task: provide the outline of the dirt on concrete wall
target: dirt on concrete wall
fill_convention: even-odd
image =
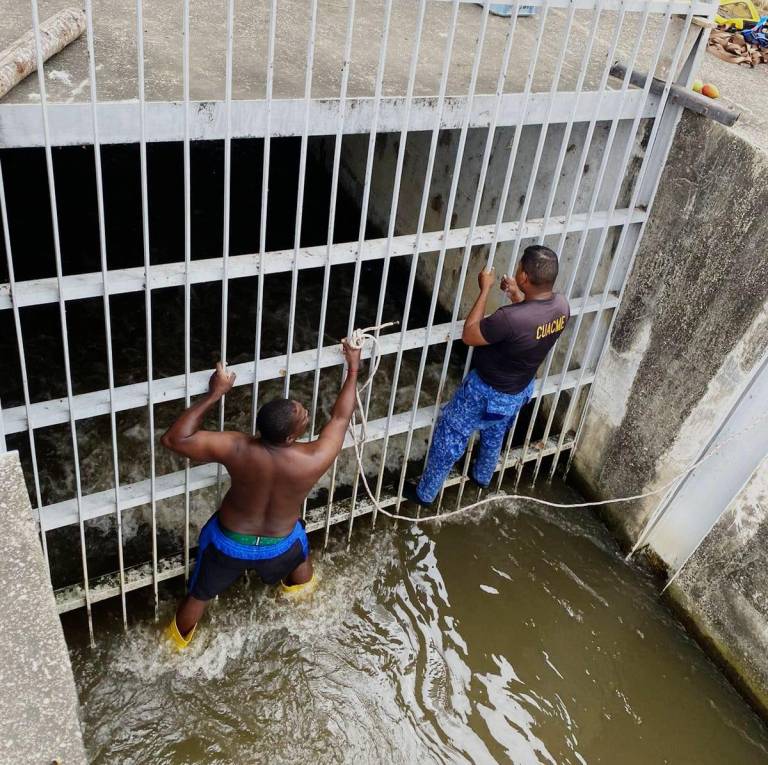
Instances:
[[[718,405],[726,412],[730,393],[735,390],[739,369],[746,375],[768,344],[768,322],[763,320],[768,298],[768,216],[767,157],[733,132],[694,114],[686,114],[681,122],[614,329],[609,352],[599,379],[575,467],[592,494],[607,497],[639,492],[660,482],[665,475],[664,460],[680,438],[685,425],[717,387],[723,389],[718,401],[708,401],[707,421],[717,416]],[[626,504],[609,514],[615,525],[629,540],[635,537],[654,501],[627,508]]]
[[[683,115],[617,320],[606,358],[596,380],[592,405],[574,465],[577,477],[591,494],[602,499],[661,487],[687,467],[728,412],[768,348],[768,155],[737,132],[691,114]],[[768,464],[765,460],[746,487],[736,496],[669,590],[673,603],[703,643],[762,712],[768,714],[768,496]],[[631,504],[609,506],[605,517],[627,544],[633,544],[662,495]]]

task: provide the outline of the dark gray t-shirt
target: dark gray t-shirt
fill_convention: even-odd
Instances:
[[[530,300],[502,307],[493,314],[481,320],[479,326],[481,333],[489,345],[475,347],[473,359],[473,367],[487,384],[502,392],[514,394],[524,390],[534,377],[539,366],[564,329],[570,317],[570,308],[567,300],[562,294],[555,294],[547,300]]]

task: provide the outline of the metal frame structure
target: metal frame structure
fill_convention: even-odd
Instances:
[[[410,258],[406,299],[399,332],[381,336],[381,353],[394,356],[395,369],[386,416],[368,423],[367,442],[382,440],[383,451],[375,485],[380,504],[398,507],[415,430],[433,426],[444,396],[453,341],[461,336],[460,306],[473,249],[486,244],[492,266],[500,244],[508,243],[507,271],[514,265],[523,241],[558,236],[561,249],[569,234],[579,236],[578,250],[564,287],[571,302],[574,324],[564,355],[550,355],[537,382],[533,415],[521,446],[514,447],[515,421],[499,465],[499,486],[508,467],[515,467],[518,482],[525,463],[534,462],[537,475],[543,458],[552,455],[552,473],[563,451],[571,450],[582,426],[570,433],[569,423],[585,411],[582,392],[593,380],[669,148],[677,121],[664,118],[670,86],[690,78],[692,62],[707,36],[703,29],[690,56],[686,50],[692,20],[713,14],[713,2],[673,0],[525,0],[538,8],[538,34],[522,92],[508,92],[508,76],[518,23],[515,12],[509,21],[494,94],[476,93],[489,16],[489,2],[483,3],[467,92],[447,95],[460,8],[470,0],[420,0],[405,92],[385,97],[384,81],[394,0],[384,1],[373,98],[348,97],[357,2],[348,0],[338,99],[312,97],[319,0],[307,0],[309,24],[303,99],[274,98],[278,0],[265,0],[269,10],[265,98],[258,100],[233,99],[234,1],[227,2],[225,99],[201,104],[190,99],[190,0],[183,2],[183,99],[179,102],[146,101],[142,0],[136,2],[138,102],[99,101],[91,0],[85,0],[90,103],[48,103],[36,0],[30,0],[38,53],[39,104],[0,104],[0,148],[41,147],[45,151],[56,264],[55,277],[15,281],[6,195],[0,166],[0,208],[10,281],[0,286],[0,309],[13,312],[24,403],[0,410],[0,450],[9,434],[28,435],[36,507],[44,549],[48,531],[70,525],[79,526],[82,583],[57,593],[60,612],[86,606],[90,626],[92,603],[119,595],[127,624],[126,592],[151,585],[157,606],[159,582],[190,571],[190,494],[204,487],[223,485],[222,467],[185,465],[182,471],[156,476],[154,408],[159,401],[189,400],[206,389],[209,370],[192,370],[190,346],[191,294],[194,284],[221,283],[221,357],[226,359],[229,281],[257,276],[254,359],[234,366],[238,383],[252,388],[251,429],[255,434],[260,382],[282,378],[286,396],[294,374],[314,372],[310,436],[315,437],[321,369],[343,366],[337,346],[323,344],[331,268],[342,263],[355,265],[348,328],[354,329],[362,265],[367,261],[383,262],[376,323],[381,323],[390,266],[394,258]],[[101,270],[69,276],[62,272],[52,148],[81,143],[94,148]],[[109,269],[101,159],[103,145],[134,142],[140,148],[143,268]],[[146,144],[173,140],[183,145],[184,197],[184,258],[165,265],[151,264]],[[224,140],[224,236],[220,258],[191,259],[191,141]],[[58,304],[65,359],[66,398],[42,401],[30,400],[20,308]],[[231,143],[234,138],[264,139],[258,253],[237,256],[230,253]],[[66,307],[72,300],[101,299],[107,343],[108,389],[75,394],[72,388]],[[299,173],[293,248],[267,252],[271,140],[277,136],[300,136]],[[133,385],[115,385],[110,297],[127,293],[144,293],[147,354],[146,380]],[[184,288],[184,375],[154,378],[151,300],[154,290],[173,286]],[[309,137],[332,136],[330,211],[325,245],[309,247],[300,244]],[[67,422],[71,434],[76,485],[75,497],[45,506],[41,494],[35,430]],[[367,134],[358,240],[334,243],[344,135]],[[82,493],[77,450],[77,423],[103,414],[110,417],[113,489],[89,494]],[[121,486],[116,417],[120,411],[145,407],[150,419],[148,479]],[[365,236],[372,199],[373,151],[382,132],[400,134],[385,237]],[[425,15],[434,3],[451,4],[438,89],[432,97],[414,95]],[[265,276],[290,272],[291,297],[284,355],[263,357],[262,310]],[[429,146],[415,231],[399,232],[397,220],[408,135],[429,130]],[[300,271],[323,268],[318,347],[303,352],[294,349],[296,302]],[[116,518],[119,571],[113,576],[89,579],[84,523],[109,514]],[[442,230],[424,230],[439,138],[448,130],[459,136]],[[650,59],[653,74],[666,44],[674,51],[662,93],[630,85],[648,18],[661,17],[663,28]],[[348,536],[358,516],[376,513],[373,504],[357,498],[359,475],[354,478],[351,500],[335,500],[336,464],[325,508],[305,508],[309,530],[324,529],[327,544],[330,526],[348,520]],[[151,506],[152,560],[145,566],[127,570],[123,558],[123,515],[144,504]],[[454,228],[452,222],[469,130],[485,130],[479,176],[473,191],[469,226]],[[173,560],[158,561],[156,506],[161,499],[184,496],[183,551]],[[514,128],[494,224],[479,224],[496,137],[501,128]],[[505,213],[525,126],[537,126],[539,132],[520,216],[510,221]],[[548,92],[533,89],[547,21],[556,10],[565,14],[565,30]],[[575,91],[559,89],[577,11],[592,13],[592,28],[581,58]],[[424,327],[408,327],[420,256],[437,253],[428,319]],[[576,212],[576,203],[597,124],[611,123],[586,212]],[[440,282],[449,250],[462,251],[461,270],[449,322],[436,323]],[[626,21],[632,15],[641,25],[620,87],[610,88],[609,73]],[[404,412],[394,411],[403,354],[421,348],[412,405]],[[608,55],[596,89],[585,90],[586,73],[604,17],[613,12]],[[445,346],[435,402],[420,407],[427,353]],[[405,453],[396,487],[385,487],[386,451],[396,434],[405,434]],[[561,169],[576,125],[586,125],[586,136],[574,175],[565,179]],[[529,218],[533,186],[543,183],[548,190],[544,216]],[[618,165],[609,163],[619,126],[628,128]],[[648,138],[638,175],[629,177],[642,130]],[[560,398],[566,391],[570,397],[560,433],[552,436]],[[447,484],[459,486],[460,503],[469,459]],[[542,440],[531,442],[540,410],[547,414]],[[566,214],[553,214],[557,190],[566,191]],[[612,257],[601,291],[593,292],[596,276]],[[591,316],[585,350],[577,348],[586,315]],[[542,157],[557,155],[550,176],[542,176]],[[620,191],[631,182],[630,204],[619,207]],[[577,295],[577,275],[583,262],[589,275]],[[606,244],[611,230],[621,232],[612,254]],[[551,126],[564,125],[560,141],[552,139]],[[598,246],[586,252],[589,234],[598,235]],[[223,428],[226,402],[222,400],[218,425]],[[673,16],[682,16],[683,25],[672,25]],[[364,403],[369,409],[374,382]]]

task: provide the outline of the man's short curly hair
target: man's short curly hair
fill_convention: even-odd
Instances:
[[[258,430],[263,440],[276,445],[283,444],[294,430],[296,417],[295,405],[292,400],[284,398],[277,398],[263,405],[258,412],[256,422]]]

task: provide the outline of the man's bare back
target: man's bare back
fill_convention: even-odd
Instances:
[[[348,367],[348,373],[331,413],[331,418],[314,441],[300,443],[296,441],[306,432],[309,419],[307,411],[299,402],[281,399],[264,404],[257,416],[258,437],[234,431],[217,432],[201,430],[204,417],[234,385],[236,373],[228,373],[220,362],[211,378],[208,394],[186,410],[160,439],[164,446],[196,462],[217,462],[225,466],[231,478],[231,486],[217,512],[202,531],[195,571],[190,582],[190,593],[180,606],[168,632],[179,647],[186,647],[209,599],[233,582],[243,570],[256,569],[266,583],[277,579],[295,587],[313,582],[313,572],[303,525],[299,520],[304,500],[315,484],[331,465],[341,449],[356,400],[355,389],[361,352],[344,343],[343,348]]]

